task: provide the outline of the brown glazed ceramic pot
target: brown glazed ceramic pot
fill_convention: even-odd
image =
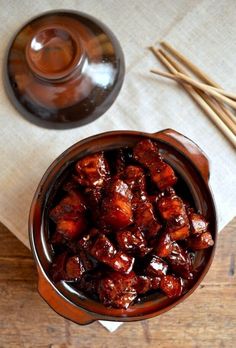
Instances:
[[[7,93],[10,99],[19,112],[26,118],[37,125],[49,128],[68,128],[80,126],[94,120],[101,115],[112,105],[120,90],[123,82],[125,69],[123,53],[120,44],[110,29],[98,20],[84,13],[66,10],[48,12],[34,18],[20,29],[10,44],[6,57],[4,69],[4,80]]]
[[[150,138],[156,142],[166,161],[171,164],[188,189],[196,209],[200,211],[210,223],[209,228],[215,242],[217,235],[217,225],[215,208],[211,192],[208,184],[209,176],[209,166],[208,161],[201,149],[192,141],[174,130],[169,129],[152,134],[134,131],[117,131],[100,134],[87,138],[77,143],[64,152],[53,162],[44,175],[40,182],[32,202],[29,219],[29,237],[38,272],[38,289],[40,294],[49,305],[59,314],[79,324],[87,324],[99,319],[118,321],[136,321],[156,316],[170,309],[188,297],[198,286],[206,274],[212,262],[216,244],[211,248],[203,250],[197,252],[193,268],[198,271],[190,290],[179,298],[170,299],[159,293],[148,295],[139,302],[131,306],[127,310],[106,308],[101,304],[73,290],[68,283],[62,282],[56,287],[50,278],[49,271],[51,263],[51,250],[48,241],[48,211],[52,200],[67,170],[73,166],[74,162],[86,155],[103,150],[109,150],[125,146],[132,146],[144,138]]]

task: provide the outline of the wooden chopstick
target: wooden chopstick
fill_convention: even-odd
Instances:
[[[236,149],[236,140],[234,135],[229,129],[223,121],[218,117],[218,113],[215,112],[207,102],[210,97],[206,96],[208,98],[206,99],[202,98],[202,97],[193,87],[186,83],[182,82],[180,82],[181,84],[185,89],[192,97],[196,102],[205,112],[208,116],[227,138]],[[157,50],[156,48],[152,47],[151,48],[152,51],[158,59],[174,74],[179,71],[179,72],[184,73],[184,70],[165,53],[161,50]]]
[[[236,132],[235,128],[235,123],[231,120],[225,112],[225,109],[213,98],[208,96],[203,92],[200,90],[198,90],[198,93],[213,110],[228,127],[231,130],[235,138]]]
[[[216,97],[215,93],[211,93],[211,88],[213,88],[209,86],[198,82],[192,79],[188,76],[181,73],[177,72],[174,74],[163,72],[157,69],[152,69],[151,71],[152,73],[179,81],[186,82],[191,85],[200,89],[203,91],[208,93]],[[225,117],[224,116],[222,120],[223,120],[234,134],[236,135],[236,122],[235,122],[229,118]],[[217,113],[220,112],[219,108],[217,108]],[[217,98],[220,100],[221,100],[221,98]]]
[[[227,126],[231,129],[232,126],[233,130],[235,129],[234,124],[234,120],[233,120],[227,116],[229,115],[226,113],[226,110],[223,105],[200,90],[197,90],[197,92],[204,100],[213,110]],[[187,72],[174,60],[164,52],[161,49],[160,51],[165,58],[169,61],[176,70],[178,73],[178,71],[187,76]],[[235,138],[234,136],[234,140],[235,142]]]
[[[212,113],[209,109],[210,113],[208,115],[207,111],[204,108],[204,103],[202,106],[201,99],[200,101],[197,96],[195,98],[193,97],[197,102],[205,110],[207,114],[213,122],[225,135],[234,147],[236,147],[236,139],[234,135],[227,126],[227,122],[229,121],[229,116],[225,113],[225,109],[222,104],[219,103],[214,99],[207,95],[203,92],[197,89],[196,91],[193,87],[193,90],[197,92],[197,93],[205,102],[210,107],[214,113]],[[160,49],[160,52],[169,63],[170,64],[174,67],[175,71],[180,72],[187,75],[187,72],[174,60],[168,55]],[[207,106],[206,109],[208,109]],[[197,97],[198,101],[196,98]]]
[[[230,120],[227,111],[223,105],[200,90],[197,90],[198,94],[209,104],[218,115],[221,119],[223,122],[227,124],[229,121],[229,120],[234,122],[236,120]],[[188,76],[186,70],[185,70],[174,60],[164,52],[160,49],[160,51],[165,58],[170,62],[177,72],[179,72]]]
[[[214,87],[222,89],[223,88],[210,77],[194,64],[186,57],[175,49],[175,48],[168,43],[164,41],[163,40],[160,44],[169,52],[175,57],[188,68],[192,72],[203,81],[208,84]],[[235,121],[235,115],[229,110],[223,107],[224,110],[227,115],[234,121]]]
[[[232,99],[236,99],[236,93],[231,92],[218,88],[211,86],[207,84],[202,83],[195,80],[189,76],[178,72],[175,74],[166,73],[154,68],[155,69],[151,69],[151,72],[171,79],[180,80],[178,79],[183,80],[188,83],[206,92],[215,96],[214,92],[218,92],[217,93]],[[213,94],[212,92],[213,90]]]
[[[205,73],[182,54],[179,52],[172,46],[168,43],[164,41],[163,40],[160,44],[169,52],[174,56],[181,62],[186,66],[199,77],[205,82],[212,86],[216,87],[217,88],[221,88],[219,84],[218,84],[213,80]]]
[[[203,99],[211,106],[216,113],[227,126],[231,129],[235,122],[235,118],[233,114],[227,109],[226,109],[222,103],[218,103],[213,99],[204,93],[200,92],[200,90],[198,90],[198,92]],[[162,53],[171,63],[176,69],[179,72],[187,76],[188,75],[186,71],[174,60],[164,52],[160,49]],[[171,47],[170,44],[169,47]],[[233,128],[234,130],[234,125]]]

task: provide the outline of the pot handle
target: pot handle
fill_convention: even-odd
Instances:
[[[190,159],[200,172],[202,176],[206,183],[208,183],[210,174],[209,167],[209,162],[205,154],[196,143],[180,133],[174,130],[170,129],[166,129],[164,130],[153,134],[156,138],[167,142],[182,152],[187,157]]]
[[[64,317],[77,323],[77,324],[84,325],[91,323],[97,319],[87,313],[83,310],[81,310],[76,306],[61,297],[56,291],[53,287],[45,278],[42,272],[38,266],[38,289],[39,293],[43,299],[47,302],[49,306],[59,314]]]

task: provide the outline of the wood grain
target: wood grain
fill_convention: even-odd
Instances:
[[[236,337],[236,277],[235,273],[236,235],[235,231],[236,225],[236,219],[234,219],[219,236],[216,254],[213,264],[204,281],[191,297],[168,313],[152,319],[140,322],[123,324],[115,333],[109,333],[97,322],[87,326],[79,326],[64,319],[55,313],[40,297],[37,292],[37,277],[33,260],[30,253],[4,226],[0,225],[0,348],[16,348],[21,347],[32,348],[71,348],[75,347],[84,348],[127,348],[141,347],[180,348],[196,348],[235,347]]]

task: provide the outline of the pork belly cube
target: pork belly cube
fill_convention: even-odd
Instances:
[[[177,216],[186,216],[186,210],[183,202],[181,198],[175,195],[170,195],[172,196],[165,196],[160,198],[157,203],[157,207],[161,215],[164,220],[171,220],[169,219],[174,218]]]
[[[184,239],[188,237],[190,233],[189,225],[189,221],[188,220],[187,215],[183,214],[185,215],[181,215],[171,218],[167,223],[167,231],[170,235],[172,241],[174,241]]]
[[[116,238],[119,246],[121,250],[128,254],[132,254],[133,255],[137,254],[140,256],[144,256],[153,249],[147,247],[147,244],[145,239],[142,233],[139,229],[133,228],[134,229],[120,231],[116,233]]]
[[[82,261],[79,256],[71,256],[73,257],[69,257],[66,263],[65,269],[66,273],[66,280],[75,280],[73,281],[80,279],[82,275],[85,271],[84,265],[83,265]]]
[[[193,269],[192,260],[191,256],[185,248],[180,247],[177,243],[173,243],[172,248],[172,252],[168,255],[166,259],[170,266],[172,271],[179,276],[185,279],[192,279],[193,277],[193,272],[192,274]]]
[[[68,257],[67,252],[63,252],[63,253],[58,255],[53,262],[51,269],[51,275],[54,282],[57,282],[62,280],[66,278],[66,273],[65,268],[67,257]]]
[[[63,235],[64,238],[69,240],[76,239],[81,234],[85,231],[87,224],[86,220],[84,216],[81,216],[76,219],[78,220],[61,220],[57,222],[56,228],[56,232],[57,232]]]
[[[151,289],[154,290],[158,289],[160,287],[161,277],[150,277],[150,281]]]
[[[123,172],[123,179],[129,187],[133,194],[136,192],[136,193],[141,195],[142,193],[146,192],[146,182],[144,170],[140,167],[138,166],[130,165],[126,167]]]
[[[159,223],[154,215],[153,207],[151,203],[149,202],[143,202],[139,204],[138,205],[136,209],[135,208],[134,219],[135,225],[143,231],[144,231],[145,235],[148,239],[155,237],[161,229],[162,225]]]
[[[95,228],[91,228],[88,233],[83,236],[78,242],[78,247],[84,249],[86,251],[90,250],[90,249],[92,246],[96,237],[98,236],[99,232],[99,230]]]
[[[136,276],[135,290],[136,290],[138,294],[143,294],[150,290],[152,286],[151,285],[151,278],[147,276]]]
[[[135,160],[147,167],[149,167],[153,162],[162,161],[162,157],[159,152],[157,146],[150,139],[146,139],[137,143],[133,149],[133,153]]]
[[[192,249],[193,251],[198,250],[205,249],[214,245],[214,242],[212,238],[212,235],[208,231],[197,235],[193,235],[188,238],[188,247]]]
[[[133,195],[132,202],[132,206],[134,210],[137,207],[140,202],[143,202],[147,200],[146,184],[146,180],[144,172],[142,168],[138,166],[130,165],[125,168],[125,169],[122,176],[123,180],[126,182],[130,189]]]
[[[185,239],[189,236],[189,226],[187,225],[185,225],[175,230],[173,230],[169,232],[171,237],[172,241],[176,241],[180,240]]]
[[[133,268],[134,263],[135,259],[132,257],[120,251],[118,251],[112,259],[111,262],[110,267],[111,267],[116,271],[127,274],[129,274]]]
[[[160,286],[161,277],[154,276],[150,277],[152,276],[137,275],[136,278],[135,290],[136,290],[138,294],[143,294],[151,290],[157,290]]]
[[[159,237],[157,242],[155,246],[154,247],[154,251],[153,249],[154,254],[162,258],[162,257],[166,257],[170,254],[172,250],[172,246],[173,242],[171,239],[170,234],[166,231],[164,231]]]
[[[129,273],[132,269],[134,262],[134,258],[123,253],[124,252],[117,251],[113,245],[105,235],[101,234],[100,234],[90,249],[89,252],[95,259],[106,264],[115,270],[124,273]]]
[[[108,238],[103,234],[99,234],[97,237],[89,250],[89,253],[95,258],[99,261],[106,263],[108,262],[109,263],[116,253],[116,249],[115,248]]]
[[[163,219],[167,221],[167,231],[170,235],[170,236],[173,241],[187,238],[190,232],[189,229],[189,223],[185,206],[181,198],[175,195],[170,195],[161,197],[158,201],[157,206],[159,211]]]
[[[149,168],[152,180],[157,186],[159,190],[163,191],[169,187],[173,186],[177,181],[177,178],[171,166],[163,161],[164,162],[155,162],[151,164]]]
[[[130,202],[125,201],[122,199],[112,198],[114,199],[105,199],[103,203],[103,213],[102,217],[101,226],[106,226],[111,228],[115,230],[118,230],[123,229],[130,225],[133,221],[133,217],[132,208]]]
[[[115,197],[122,198],[125,200],[131,201],[132,199],[132,193],[127,184],[122,180],[116,177],[114,177],[110,184],[107,188],[107,196],[111,197]]]
[[[168,264],[163,260],[159,257],[155,255],[152,255],[150,259],[146,268],[146,274],[150,276],[154,276],[161,277],[167,273],[168,268]]]
[[[129,189],[127,184],[123,181],[119,179],[114,179],[109,186],[107,190],[107,195],[104,199],[102,205],[102,220],[104,224],[116,230],[124,229],[133,222],[132,204],[131,203],[132,199],[132,195]]]
[[[209,224],[202,215],[194,213],[190,213],[188,216],[190,224],[191,233],[194,234],[200,234],[207,231],[208,225]]]
[[[151,176],[152,180],[157,186],[160,190],[164,190],[169,187],[174,185],[176,183],[177,179],[175,175],[174,171],[171,166],[164,162],[162,156],[161,156],[157,147],[154,143],[149,140],[143,140],[136,145],[133,150],[135,159],[141,163],[149,169]]]
[[[109,178],[110,174],[108,165],[103,152],[99,152],[91,155],[89,155],[81,159],[77,162],[75,167],[77,175],[77,180],[82,186],[89,187],[102,187],[107,179]]]
[[[50,213],[50,217],[54,222],[58,222],[60,220],[70,220],[75,219],[81,214],[85,212],[87,208],[85,200],[85,198],[82,193],[81,193],[77,191],[70,191],[68,195],[61,200],[58,205],[57,205],[52,209]]]
[[[161,278],[160,287],[161,289],[169,298],[178,297],[182,294],[183,287],[182,286],[181,279],[171,275],[166,275]]]
[[[127,275],[121,274],[117,272],[111,272],[101,279],[98,291],[100,300],[105,306],[110,307],[123,309],[127,309],[137,296],[137,292],[135,289],[136,277],[133,271]]]

